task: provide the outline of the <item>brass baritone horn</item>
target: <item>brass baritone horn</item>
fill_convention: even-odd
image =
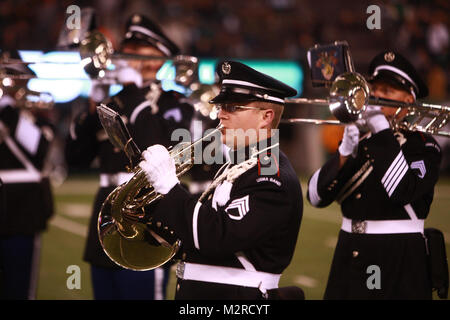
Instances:
[[[173,231],[159,222],[152,219],[151,214],[146,214],[143,208],[164,196],[156,193],[152,186],[148,183],[145,172],[137,165],[132,171],[134,175],[128,182],[119,186],[111,192],[103,204],[99,214],[97,226],[99,239],[103,250],[112,261],[124,268],[139,271],[152,270],[171,260],[180,248],[181,242]],[[179,144],[169,151],[170,155],[175,161],[177,177],[181,176],[194,165],[194,146],[219,132],[221,128],[220,126],[194,143],[183,143]]]
[[[82,63],[84,69],[89,76],[94,77],[98,77],[103,78],[105,75],[105,71],[111,63],[111,56],[114,52],[112,44],[103,34],[97,31],[93,31],[88,34],[85,39],[82,40],[80,44],[80,55],[82,59],[81,63]]]

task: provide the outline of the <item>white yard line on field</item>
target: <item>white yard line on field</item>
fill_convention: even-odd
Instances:
[[[305,287],[312,288],[317,287],[318,283],[319,282],[315,279],[304,275],[299,275],[294,278],[294,282],[300,285]]]
[[[68,203],[63,203],[65,204],[61,204],[61,206],[59,210],[58,211],[65,215],[65,216],[77,218],[86,218],[90,217],[92,209],[92,205],[90,204]]]
[[[88,231],[88,227],[84,225],[56,215],[50,220],[50,224],[63,230],[78,235],[82,237],[87,237]]]

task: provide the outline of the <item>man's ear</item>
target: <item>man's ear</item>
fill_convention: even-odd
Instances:
[[[405,102],[409,104],[413,104],[415,101],[414,97],[412,95],[408,95],[405,99]]]
[[[406,93],[406,94],[403,99],[403,103],[404,102],[408,104],[413,104],[415,101],[414,96],[410,93]]]
[[[274,118],[275,114],[274,110],[272,109],[264,109],[262,113],[262,118],[264,127],[265,126],[270,126],[270,125]]]

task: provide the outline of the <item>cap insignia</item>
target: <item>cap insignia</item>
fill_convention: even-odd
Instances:
[[[140,16],[136,14],[137,15],[133,15],[132,19],[132,23],[135,24],[139,24],[141,21],[141,16]]]
[[[228,62],[224,62],[222,65],[222,72],[227,75],[230,74],[231,70],[231,66]]]
[[[385,52],[384,58],[386,62],[392,62],[395,58],[395,54],[392,52],[387,52],[386,54]]]

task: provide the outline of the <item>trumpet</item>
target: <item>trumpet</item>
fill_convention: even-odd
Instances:
[[[309,99],[305,98],[285,99],[286,104],[313,105],[324,106],[328,107],[331,113],[337,120],[332,120],[301,118],[282,119],[282,123],[306,123],[322,125],[344,125],[355,122],[361,118],[368,105],[396,108],[395,116],[391,119],[391,124],[394,130],[403,129],[401,130],[421,132],[428,134],[450,137],[450,132],[443,129],[450,117],[450,106],[440,105],[421,102],[410,104],[387,99],[379,98],[370,95],[370,90],[367,81],[359,74],[355,72],[349,72],[338,76],[331,85],[330,90],[329,98],[325,99]],[[405,108],[407,111],[403,117],[397,117]]]
[[[81,63],[86,73],[92,77],[98,77],[102,78],[105,76],[105,72],[111,63],[111,56],[114,52],[112,44],[103,34],[97,31],[89,32],[89,35],[81,41],[80,46],[80,55],[82,59]]]
[[[199,61],[197,57],[182,55],[178,55],[173,60],[173,64],[175,67],[175,82],[180,85],[188,89],[188,97],[194,108],[198,112],[204,117],[208,117],[212,120],[217,119],[217,111],[209,101],[220,93],[220,88],[215,84],[201,84],[198,75],[198,69]]]
[[[156,193],[152,186],[148,183],[145,173],[138,165],[131,170],[134,174],[133,177],[126,183],[119,186],[111,192],[103,204],[98,217],[97,229],[100,242],[104,251],[111,260],[123,268],[138,271],[152,270],[166,263],[174,257],[181,245],[181,241],[174,232],[160,222],[154,221],[150,214],[146,213],[144,208],[164,196]],[[175,162],[177,178],[187,172],[194,165],[194,147],[205,139],[217,134],[221,129],[220,125],[208,134],[192,143],[181,143],[170,149],[169,153]]]
[[[174,57],[156,56],[152,56],[124,53],[115,53],[112,44],[102,33],[95,31],[91,31],[80,43],[80,55],[82,59],[81,63],[86,73],[93,77],[105,78],[106,71],[110,65],[116,61],[139,60],[157,60],[164,61],[173,60],[175,65],[179,66],[184,65],[182,72],[176,76],[176,81],[187,82],[186,78],[192,77],[198,65],[198,58],[192,56],[180,55]]]

